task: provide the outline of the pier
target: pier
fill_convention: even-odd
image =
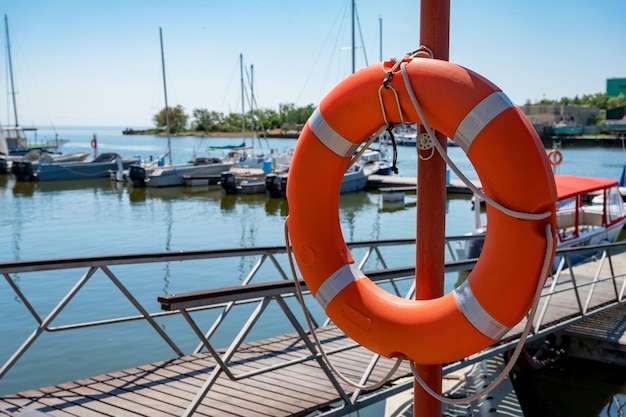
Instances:
[[[307,416],[314,412],[318,415],[337,416],[378,404],[411,388],[413,381],[407,363],[403,363],[393,377],[379,389],[366,391],[352,387],[337,377],[321,356],[294,296],[297,287],[285,272],[284,247],[264,247],[216,251],[174,252],[33,261],[18,261],[0,264],[0,273],[13,284],[17,273],[22,281],[29,275],[52,270],[63,270],[77,275],[77,283],[46,317],[37,317],[40,323],[0,369],[0,379],[5,378],[11,369],[37,341],[43,332],[78,331],[83,328],[137,321],[153,327],[171,351],[170,358],[69,381],[64,381],[0,396],[0,416],[15,416],[26,410],[52,416],[99,416],[160,417],[189,415],[202,416]],[[562,250],[562,265],[546,282],[528,343],[537,343],[551,333],[568,332],[581,347],[578,351],[594,351],[599,347],[623,358],[626,300],[626,242],[598,247],[599,254],[593,261],[573,267],[568,266],[569,255],[586,248]],[[197,290],[179,294],[153,295],[150,306],[144,306],[133,292],[126,276],[113,272],[117,266],[156,263],[199,261],[205,262],[222,257],[251,257],[258,260],[241,286]],[[365,350],[315,312],[315,302],[300,281],[322,346],[334,366],[353,380],[363,383],[381,380],[394,361]],[[97,273],[104,273],[137,308],[138,316],[103,318],[97,321],[53,326],[54,320],[88,280]],[[468,358],[444,365],[444,388],[451,395],[466,395],[479,388],[457,375],[469,366],[492,363],[515,346],[524,324],[523,320],[498,343]],[[414,280],[414,266],[365,270],[372,280],[388,288],[396,288],[397,296],[408,296],[401,289]],[[264,313],[272,307],[279,310],[294,331],[258,340],[248,338],[261,323]],[[349,244],[351,251],[364,254],[359,263],[363,266],[389,248],[415,244],[411,240],[353,242]],[[245,308],[250,314],[230,343],[215,346],[214,335],[234,310]],[[168,333],[184,326],[196,337],[197,347],[188,351]],[[471,269],[476,260],[455,260],[451,253],[445,272],[459,272]],[[254,277],[264,265],[276,266],[276,281],[254,282]],[[454,416],[469,415],[482,404],[470,403],[461,411],[457,405]],[[505,396],[503,402],[491,401],[490,408],[511,407],[511,398]],[[27,306],[29,301],[18,285],[10,286]],[[179,326],[160,324],[165,318],[180,317]],[[86,346],[83,361],[96,361],[91,348]],[[208,322],[202,317],[208,311],[218,312],[217,319]],[[468,237],[449,237],[447,243],[452,246],[454,241]],[[585,339],[594,338],[592,347]],[[153,311],[156,304],[162,311]]]
[[[409,193],[415,193],[417,185],[417,178],[415,177],[391,175],[369,175],[368,180],[367,187],[373,189],[378,189],[382,191],[397,191]],[[447,193],[452,194],[472,194],[472,190],[459,179],[448,179],[446,186]],[[472,180],[472,184],[478,188],[481,187],[480,181]]]

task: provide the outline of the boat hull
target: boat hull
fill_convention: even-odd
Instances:
[[[132,165],[129,170],[129,177],[134,186],[159,187],[181,186],[186,184],[187,179],[195,176],[208,177],[216,176],[218,179],[223,171],[228,171],[234,165],[228,161],[222,163],[218,163],[202,165],[184,164],[185,165],[158,166],[149,168]]]
[[[138,158],[123,158],[113,154],[106,154],[92,161],[54,162],[51,163],[26,161],[13,161],[11,170],[18,181],[56,181],[86,179],[105,178],[110,176],[111,171],[116,171],[121,168],[128,169],[130,165],[137,162]]]
[[[232,172],[222,172],[220,180],[220,185],[227,194],[263,194],[267,193],[266,184],[266,178],[249,177],[251,178],[243,177],[236,177]]]

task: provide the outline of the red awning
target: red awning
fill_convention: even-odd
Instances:
[[[615,179],[581,177],[577,176],[559,175],[554,175],[557,191],[557,195],[559,200],[580,194],[584,194],[600,190],[614,186],[617,186],[617,180]]]

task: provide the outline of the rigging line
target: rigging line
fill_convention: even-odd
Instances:
[[[250,74],[248,71],[248,67],[244,66],[244,71],[248,84],[250,87],[250,95],[246,94],[246,98],[248,102],[250,115],[254,119],[256,111],[261,130],[267,146],[269,151],[271,149],[265,133],[265,129],[263,124],[262,119],[258,114],[260,114],[260,110],[257,104],[254,92],[252,68],[252,64]],[[251,133],[257,136],[257,139],[262,148],[263,144],[257,134],[256,129]]]
[[[330,39],[332,33],[335,33],[333,29],[334,29],[338,22],[340,22],[341,13],[339,13],[330,27],[328,31],[326,31],[327,35],[323,42],[319,51],[314,61],[314,65],[310,66],[309,72],[306,76],[301,89],[296,97],[296,102],[300,101],[305,86],[309,85],[309,81],[316,67],[319,62],[323,52],[325,51],[325,48]]]
[[[325,66],[326,70],[323,79],[325,82],[320,83],[320,89],[318,93],[318,97],[323,97],[338,83],[337,78],[342,81],[350,71],[342,71],[341,56],[338,52],[341,48],[339,46],[341,42],[341,35],[344,31],[349,13],[350,10],[346,2],[346,6],[343,10],[343,13],[341,17],[338,21],[339,25],[335,38],[335,42],[331,50],[332,52],[329,60],[329,64]],[[334,77],[334,81],[329,81],[331,78],[331,70],[336,73],[339,72],[339,75]],[[331,82],[331,87],[326,86]],[[336,63],[336,67],[331,64]]]
[[[369,66],[364,40],[363,36],[363,32],[361,26],[357,7],[355,1],[355,13],[356,21],[360,37],[361,43],[361,48],[363,51],[363,55],[366,67]],[[352,48],[356,47],[354,44]]]
[[[226,99],[231,97],[230,92],[233,81],[239,71],[239,60],[238,58],[234,61],[234,65],[233,68],[231,72],[231,76],[227,85],[225,94],[220,105],[219,110],[223,109],[225,105]],[[230,107],[227,112],[230,113]]]

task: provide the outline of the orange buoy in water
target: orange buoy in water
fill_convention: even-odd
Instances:
[[[521,320],[529,310],[538,284],[547,249],[546,225],[550,225],[554,234],[556,191],[553,176],[544,148],[531,123],[494,84],[474,72],[446,61],[422,58],[404,59],[401,66],[388,62],[375,64],[348,77],[325,97],[306,124],[298,140],[290,167],[287,195],[289,206],[288,228],[294,255],[305,282],[330,319],[354,340],[371,350],[387,357],[406,357],[422,364],[439,364],[461,359],[494,343]],[[373,283],[355,264],[342,235],[338,207],[342,177],[356,149],[383,126],[392,123],[422,123],[410,99],[409,90],[403,77],[407,78],[427,121],[433,128],[451,138],[463,149],[474,166],[486,194],[506,208],[525,213],[550,213],[543,220],[523,220],[511,217],[488,205],[489,226],[480,258],[465,282],[452,292],[433,300],[408,300],[392,295]]]

